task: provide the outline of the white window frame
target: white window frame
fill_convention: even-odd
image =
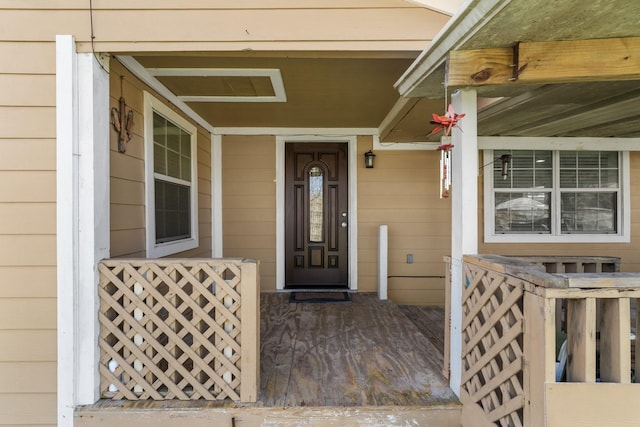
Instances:
[[[630,175],[629,152],[620,150],[605,144],[598,148],[588,148],[592,151],[616,151],[621,153],[620,172],[619,206],[618,215],[618,229],[616,234],[529,234],[525,233],[511,234],[495,233],[495,205],[493,181],[493,149],[483,149],[483,159],[484,191],[484,243],[626,243],[630,242]],[[553,148],[545,147],[538,148],[541,150],[558,151],[569,151],[579,148],[570,146],[560,145]],[[492,147],[496,149],[505,149],[520,150],[533,148],[517,147],[506,145],[502,147]],[[559,219],[552,216],[551,220],[556,226],[556,233],[559,233]],[[554,187],[551,194],[554,198],[558,193],[558,184],[554,179]],[[558,166],[554,159],[554,177]],[[552,214],[560,215],[560,210],[555,210]],[[553,199],[555,203],[559,203],[559,198]]]
[[[155,258],[167,256],[199,247],[198,219],[197,156],[197,128],[186,119],[173,110],[169,106],[145,91],[144,96],[144,116],[145,172],[145,196],[146,202],[145,206],[146,218],[146,253],[148,258]],[[184,239],[156,244],[155,191],[155,185],[153,137],[153,116],[154,112],[161,115],[191,135],[191,186],[190,190],[191,212],[191,237]],[[159,175],[163,179],[167,178],[163,175]]]

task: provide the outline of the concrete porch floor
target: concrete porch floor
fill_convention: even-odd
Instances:
[[[442,376],[442,309],[398,306],[390,301],[379,301],[374,293],[351,293],[351,302],[329,303],[290,303],[288,293],[261,294],[261,381],[258,402],[254,404],[238,404],[233,402],[175,401],[101,402],[76,410],[76,425],[90,427],[123,424],[141,426],[175,425],[204,426],[397,426],[414,425],[439,427],[460,425],[461,405]]]

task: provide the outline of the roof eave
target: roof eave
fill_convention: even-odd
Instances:
[[[429,46],[422,52],[394,85],[401,95],[405,97],[422,97],[433,98],[442,96],[444,83],[446,61],[449,51],[458,49],[484,26],[505,7],[513,0],[469,0],[437,35]]]

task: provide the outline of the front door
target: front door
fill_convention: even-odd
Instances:
[[[285,150],[285,249],[286,289],[322,288],[348,288],[348,174],[347,143],[286,143]]]

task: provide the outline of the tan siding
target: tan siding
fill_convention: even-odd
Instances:
[[[12,394],[0,394],[0,418],[3,424],[13,426],[23,425],[27,426],[44,425],[56,425],[57,402],[55,393],[34,393]]]
[[[3,325],[2,330],[40,330],[55,329],[57,320],[56,311],[56,298],[2,298],[0,301],[0,325]]]
[[[56,390],[56,362],[9,362],[7,363],[0,363],[0,378],[3,378],[3,382],[0,382],[0,394],[12,392],[17,393],[54,393]]]
[[[377,285],[378,228],[380,224],[388,224],[389,242],[389,276],[444,276],[443,256],[450,254],[450,200],[440,200],[438,194],[438,153],[430,151],[377,151],[375,169],[367,169],[358,162],[358,221],[359,291],[376,291]],[[437,277],[391,277],[389,281],[389,296],[394,302],[424,305],[444,305],[444,279]],[[359,137],[358,159],[371,147],[371,137]],[[407,254],[413,254],[413,264],[407,263]]]
[[[30,170],[34,171],[55,170],[55,153],[55,139],[16,139],[4,138],[0,140],[0,151],[3,153],[0,157],[0,171],[19,170]],[[5,119],[3,117],[3,124]]]
[[[41,76],[37,79],[33,79],[32,75],[20,74],[0,74],[0,87],[7,88],[0,92],[0,105],[7,106],[17,105],[18,106],[55,106],[55,76],[51,75]]]
[[[0,73],[5,74],[27,74],[36,75],[40,74],[53,76],[55,74],[56,54],[54,39],[51,38],[45,42],[0,43],[0,57],[11,60],[6,60],[0,61]]]
[[[261,287],[263,291],[275,291],[275,285],[276,228],[275,167],[275,138],[270,136],[224,136],[222,140],[222,177],[223,234],[224,257],[246,257],[260,260]]]
[[[5,362],[39,362],[43,361],[56,362],[56,329],[49,329],[47,330],[0,330],[0,342],[19,342],[23,344],[16,346],[10,346],[4,345],[0,346],[0,363]]]
[[[56,230],[56,208],[54,203],[0,203],[0,235],[26,235],[55,234]]]
[[[100,51],[120,51],[241,50],[250,48],[256,50],[395,50],[399,51],[422,50],[446,22],[448,16],[400,0],[309,2],[280,1],[276,2],[227,2],[177,1],[170,2],[151,2],[133,7],[130,3],[94,2],[95,50]],[[9,4],[0,16],[0,39],[25,42],[42,41],[53,41],[56,34],[73,34],[79,42],[79,48],[84,51],[91,51],[88,3],[78,1],[56,2],[45,10],[40,10],[43,4],[31,1],[5,2]],[[368,25],[356,25],[365,21]]]
[[[126,99],[127,107],[134,111],[133,137],[126,147],[126,153],[118,153],[117,148],[117,133],[111,128],[111,150],[110,154],[111,186],[110,192],[111,200],[111,257],[132,257],[145,256],[146,251],[145,183],[143,91],[153,92],[150,88],[133,76],[118,61],[111,61],[110,72],[111,97],[110,102],[112,107],[118,106],[118,100],[121,95]],[[198,214],[200,246],[196,249],[173,255],[188,257],[206,257],[211,255],[211,167],[210,134],[199,127],[197,137]],[[124,76],[122,83],[122,94],[120,76]],[[159,95],[153,94],[160,99]]]
[[[56,298],[56,266],[43,266],[29,265],[27,266],[0,266],[0,275],[3,279],[0,283],[0,299],[5,298]]]

